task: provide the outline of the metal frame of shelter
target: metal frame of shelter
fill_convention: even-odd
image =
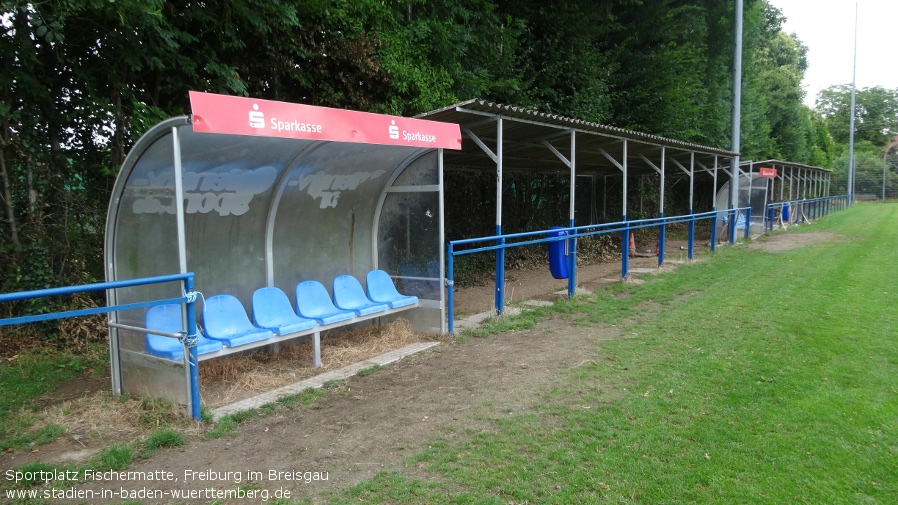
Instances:
[[[743,163],[740,167],[748,166],[748,174],[754,173],[756,167],[769,167],[777,170],[775,177],[770,180],[769,196],[768,203],[800,200],[830,196],[832,170],[819,167],[778,160],[766,160],[759,162],[751,162]]]
[[[189,411],[198,405],[191,392],[197,384],[185,371],[200,361],[277,343],[290,338],[304,338],[345,325],[377,319],[385,323],[398,316],[399,307],[370,313],[358,312],[344,322],[317,321],[312,329],[244,339],[237,333],[251,315],[255,291],[263,287],[280,288],[298,311],[298,284],[311,280],[327,286],[341,274],[359,278],[374,270],[387,270],[404,293],[417,295],[418,301],[401,315],[420,331],[445,331],[443,276],[443,206],[442,151],[461,146],[459,126],[415,119],[246,98],[191,92],[192,114],[160,122],[141,137],[126,159],[112,192],[107,219],[105,251],[107,281],[114,283],[107,293],[109,305],[127,307],[109,315],[113,391],[184,399]],[[181,334],[151,326],[147,301],[171,298],[157,285],[120,285],[115,282],[188,271],[196,274],[196,291],[185,291],[184,296],[204,306],[194,319],[204,318],[207,297],[221,295],[238,299],[246,314],[209,316],[233,333],[212,335],[205,319],[201,336],[187,311],[181,310]],[[180,361],[151,342],[153,335],[189,341]],[[195,347],[202,336],[223,342],[218,349],[198,354]],[[416,267],[416,276],[399,276],[403,267]]]
[[[495,304],[497,313],[502,314],[504,302],[504,250],[502,193],[504,172],[570,173],[569,227],[575,227],[576,181],[578,175],[618,176],[622,177],[622,196],[621,223],[628,223],[627,183],[631,176],[659,175],[660,195],[658,217],[665,218],[665,177],[670,172],[685,174],[689,180],[689,214],[695,217],[694,200],[696,176],[705,174],[711,178],[714,192],[718,189],[718,172],[723,171],[739,192],[738,180],[747,175],[750,181],[755,168],[763,166],[778,169],[778,174],[765,193],[765,204],[774,197],[773,188],[778,186],[782,202],[788,188],[788,198],[828,195],[831,170],[778,160],[740,163],[737,174],[730,166],[738,157],[738,153],[605,125],[479,100],[471,100],[416,116],[420,118],[459,124],[464,136],[472,142],[464,142],[461,150],[445,153],[446,171],[457,169],[494,170],[496,175],[496,198],[495,221],[496,253]],[[576,240],[571,238],[569,246],[572,266],[576,263]],[[576,286],[575,268],[571,270],[568,293],[574,293]],[[728,209],[718,209],[715,200],[710,211],[732,210],[741,206],[741,198],[736,207],[728,203]],[[623,276],[627,271],[627,254],[622,254]],[[735,227],[730,232],[730,241],[735,240]]]
[[[553,173],[568,172],[570,179],[569,225],[574,226],[576,177],[580,175],[621,176],[623,183],[621,222],[628,221],[627,182],[630,176],[658,175],[660,179],[659,217],[664,217],[665,194],[665,177],[669,171],[680,172],[689,177],[689,210],[693,212],[695,180],[697,175],[705,174],[711,177],[716,189],[718,173],[726,162],[736,158],[737,153],[725,150],[536,111],[477,100],[470,100],[455,105],[416,116],[420,118],[460,124],[463,134],[472,141],[464,143],[460,151],[446,152],[444,164],[447,170],[462,169],[496,170],[496,188],[495,230],[498,237],[502,235],[503,216],[502,201],[503,175],[507,171]],[[496,249],[496,311],[502,313],[502,292],[504,281],[504,249]],[[568,282],[575,285],[576,281],[573,274]],[[571,244],[571,252],[575,251],[575,244]]]
[[[771,204],[778,204],[777,208],[782,209],[782,204],[803,202],[829,197],[829,193],[832,171],[824,168],[785,161],[771,159],[762,161],[745,161],[739,164],[739,181],[734,189],[732,183],[734,174],[728,168],[722,168],[730,178],[730,182],[722,184],[717,193],[715,205],[719,207],[728,207],[734,192],[740,192],[738,206],[752,206],[753,226],[767,228],[768,214],[765,209]]]

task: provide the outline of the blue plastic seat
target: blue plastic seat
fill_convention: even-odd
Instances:
[[[297,313],[302,317],[316,320],[320,324],[325,325],[348,320],[355,317],[356,313],[352,311],[340,309],[334,305],[326,289],[320,282],[314,281],[305,281],[298,284],[296,288],[296,301]]]
[[[146,328],[169,333],[179,333],[183,330],[181,304],[166,304],[150,307],[145,318]],[[154,334],[145,333],[145,343],[147,354],[175,361],[181,361],[183,357],[183,346],[178,339]],[[220,350],[224,347],[221,342],[208,339],[200,334],[196,352],[200,355]]]
[[[367,298],[375,302],[382,303],[386,303],[392,308],[396,308],[414,304],[418,302],[418,298],[414,296],[408,296],[400,294],[397,290],[389,274],[382,270],[372,270],[366,275],[367,293]]]
[[[254,326],[250,321],[242,304],[237,298],[231,295],[216,295],[206,300],[203,306],[203,322],[205,333],[208,338],[220,341],[229,347],[235,347],[271,338],[275,334],[271,331]]]
[[[354,311],[358,316],[363,316],[385,311],[391,307],[386,303],[379,303],[369,300],[359,281],[354,276],[348,275],[340,275],[333,280],[333,292],[334,302],[337,308]]]
[[[265,287],[256,290],[253,294],[252,301],[252,309],[254,325],[268,329],[280,336],[313,328],[318,324],[315,320],[299,317],[295,312],[286,294],[280,289],[276,287]]]

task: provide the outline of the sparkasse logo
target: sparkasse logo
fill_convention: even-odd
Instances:
[[[399,129],[397,125],[396,127],[395,120],[391,120],[391,126],[389,126],[389,138],[394,139],[399,139]]]
[[[249,111],[249,126],[253,128],[261,129],[265,127],[265,117],[263,112],[258,111],[259,108],[257,104],[253,104],[253,111]]]

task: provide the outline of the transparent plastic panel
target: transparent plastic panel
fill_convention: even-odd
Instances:
[[[317,280],[331,290],[333,279],[339,275],[347,274],[355,276],[364,286],[365,275],[374,267],[373,229],[378,202],[391,176],[406,163],[406,159],[421,151],[417,149],[361,144],[325,143],[310,150],[297,160],[282,183],[280,196],[272,227],[273,284],[285,291],[293,301],[296,283],[308,280]]]
[[[119,202],[119,210],[114,228],[113,259],[116,280],[122,280],[179,273],[176,209],[174,179],[172,134],[162,137],[146,149],[131,171]],[[170,287],[156,285],[137,288],[118,289],[116,293],[118,303],[130,303],[173,296]],[[138,321],[119,321],[130,325]]]
[[[440,276],[440,264],[439,235],[441,223],[439,217],[439,192],[406,193],[389,193],[383,206],[378,233],[378,267],[393,276],[400,292],[424,299],[439,300],[441,287]]]
[[[762,229],[766,202],[768,178],[762,178],[756,173],[750,176],[746,175],[741,176],[739,180],[738,208],[751,206],[751,223],[753,227],[757,226],[759,232]],[[726,182],[717,193],[716,200],[717,210],[728,210],[730,203],[730,183]],[[737,218],[737,229],[744,230],[745,220],[744,212],[740,214]],[[728,224],[728,220],[724,218],[718,221],[719,236]]]
[[[436,151],[432,152],[420,157],[410,164],[400,175],[393,184],[392,187],[411,186],[437,185],[440,183],[439,179],[438,164],[438,155]]]
[[[308,141],[288,141],[277,139],[195,133],[188,127],[182,130],[182,159],[185,197],[185,224],[187,239],[187,265],[196,275],[196,289],[208,297],[220,294],[230,294],[241,300],[246,308],[250,308],[252,291],[266,285],[266,271],[267,257],[265,233],[275,188],[285,168],[296,155],[312,143]]]
[[[145,150],[130,172],[118,204],[111,257],[116,280],[123,280],[174,274],[179,271],[175,198],[172,134],[167,134],[158,139]],[[186,403],[186,388],[184,369],[180,363],[168,362],[147,355],[144,333],[115,329],[118,336],[119,360],[121,367],[122,392],[138,396],[160,396],[168,398],[177,403]],[[123,304],[179,297],[182,290],[181,282],[167,283],[116,289],[113,294],[114,303]],[[146,308],[118,312],[114,317],[118,323],[136,327],[145,327]]]

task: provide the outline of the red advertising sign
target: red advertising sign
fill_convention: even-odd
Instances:
[[[760,169],[759,176],[763,178],[775,178],[777,175],[777,170],[774,168],[765,167],[761,167]]]
[[[459,125],[425,120],[273,101],[189,91],[194,131],[200,132],[303,139],[437,148],[461,149],[461,137]]]

